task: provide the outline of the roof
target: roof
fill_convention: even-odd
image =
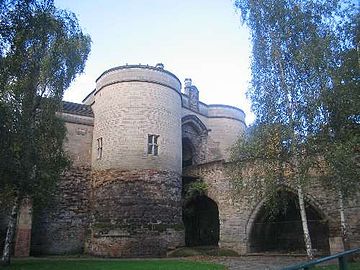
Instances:
[[[181,83],[178,77],[174,74],[169,71],[166,70],[162,67],[163,68],[156,66],[155,67],[147,65],[140,65],[142,64],[136,65],[130,65],[126,64],[128,65],[119,66],[112,68],[109,69],[103,72],[96,80],[96,82],[103,76],[108,73],[113,71],[125,69],[138,68],[154,70],[162,72],[167,74],[175,78],[179,83],[181,89]]]
[[[93,110],[92,112],[91,106],[87,105],[81,104],[65,101],[63,101],[62,104],[62,112],[72,114],[90,117],[94,117]]]

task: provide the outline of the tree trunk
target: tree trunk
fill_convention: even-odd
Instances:
[[[338,192],[339,198],[339,208],[341,225],[341,236],[343,241],[344,249],[344,250],[348,249],[348,237],[347,226],[345,218],[344,207],[343,200],[343,196],[341,191]]]
[[[16,227],[16,220],[18,208],[18,197],[14,198],[14,202],[8,224],[6,236],[5,241],[1,263],[3,265],[9,265],[10,263],[10,256],[11,246]]]
[[[311,241],[311,239],[308,227],[307,218],[305,207],[304,198],[302,188],[301,186],[298,186],[298,195],[300,210],[302,225],[304,237],[304,239],[307,255],[310,260],[314,258],[313,253]]]

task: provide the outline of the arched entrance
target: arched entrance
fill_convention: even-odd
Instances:
[[[194,155],[195,149],[192,143],[189,138],[185,137],[182,140],[182,167],[185,167],[193,165],[194,159]]]
[[[205,195],[201,195],[194,198],[190,201],[186,203],[183,209],[183,220],[185,228],[185,240],[186,246],[217,246],[219,241],[219,214],[217,204],[212,200]]]
[[[193,165],[200,164],[204,162],[206,149],[206,140],[208,131],[206,127],[198,117],[194,115],[187,115],[182,118],[182,155],[183,159],[182,162],[183,168]]]
[[[297,197],[294,193],[286,191],[279,191],[278,196],[282,202],[280,211],[270,211],[264,206],[261,207],[258,212],[252,225],[250,236],[250,252],[277,252],[281,253],[296,252],[303,253],[305,249],[302,226]],[[310,234],[313,248],[319,253],[329,253],[329,247],[328,240],[329,238],[329,231],[328,224],[321,212],[307,202],[306,204],[306,210]]]

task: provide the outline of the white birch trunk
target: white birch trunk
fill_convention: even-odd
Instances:
[[[301,218],[305,244],[307,255],[310,260],[314,258],[311,241],[311,239],[308,227],[307,218],[305,207],[304,198],[302,188],[301,186],[298,186],[298,195],[299,203]]]
[[[342,192],[340,191],[338,192],[339,198],[339,206],[341,230],[341,236],[343,241],[344,249],[345,251],[347,248],[348,238],[347,227],[344,210],[343,197]]]
[[[17,213],[18,209],[18,198],[15,198],[8,224],[6,236],[5,241],[1,263],[3,265],[9,265],[10,263],[10,257],[11,245],[15,231]]]

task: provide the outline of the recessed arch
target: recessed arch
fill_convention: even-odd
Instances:
[[[197,116],[193,115],[187,115],[182,118],[182,143],[183,167],[199,164],[204,161],[205,157],[206,149],[206,145],[208,130],[205,125]]]
[[[246,225],[246,232],[249,252],[276,252],[280,253],[289,252],[304,252],[303,234],[300,213],[298,207],[298,200],[297,193],[289,187],[281,187],[278,191],[278,195],[286,199],[286,203],[287,207],[283,210],[273,215],[269,215],[269,211],[265,206],[265,199],[262,200],[255,208]],[[310,234],[312,241],[313,248],[320,253],[329,253],[329,242],[328,244],[329,232],[328,219],[325,213],[309,198],[305,198],[306,209]]]
[[[253,223],[260,210],[264,206],[266,199],[262,198],[256,205],[251,213],[251,214],[246,224],[245,229],[245,233],[247,237],[248,240],[249,238],[250,231]],[[314,208],[315,208],[317,212],[321,215],[322,219],[327,220],[330,222],[331,220],[330,216],[329,216],[324,208],[317,202],[315,198],[314,198],[308,194],[307,193],[304,197],[305,201],[309,204]],[[287,185],[279,185],[277,191],[286,191],[297,195],[297,191],[293,188]]]
[[[183,220],[185,228],[185,242],[186,246],[218,246],[220,229],[219,215],[219,211],[216,202],[205,195],[200,195],[202,196],[197,196],[185,204],[183,208]]]
[[[194,164],[194,158],[196,153],[196,149],[193,144],[189,137],[183,137],[182,140],[182,167],[185,167],[190,166]]]
[[[187,124],[191,125],[196,131],[199,134],[197,135],[207,134],[208,130],[203,122],[195,115],[187,115],[182,118],[182,126],[186,125]]]

